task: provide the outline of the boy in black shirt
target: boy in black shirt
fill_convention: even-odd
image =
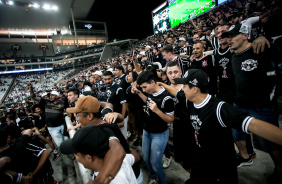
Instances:
[[[144,71],[138,76],[137,80],[137,84],[142,88],[143,92],[147,93],[148,97],[146,96],[140,91],[135,88],[132,88],[132,92],[138,94],[142,100],[146,103],[145,109],[144,110],[146,115],[144,125],[143,135],[142,142],[142,148],[143,158],[149,170],[151,182],[155,182],[159,179],[162,184],[167,184],[167,179],[163,170],[162,165],[162,158],[165,148],[167,144],[168,138],[169,133],[168,132],[167,123],[173,123],[174,119],[174,104],[173,99],[169,93],[162,87],[158,86],[156,82],[156,79],[153,73],[149,71]]]
[[[114,81],[114,77],[112,72],[108,71],[107,71],[102,75],[104,76],[103,79],[108,89],[107,90],[107,102],[113,104],[114,108],[114,112],[117,112],[123,115],[124,120],[123,122],[119,124],[120,129],[122,132],[126,140],[127,138],[127,126],[128,120],[127,113],[126,108],[127,110],[127,102],[125,97],[125,93],[122,88],[117,84]]]
[[[183,90],[185,94],[191,122],[194,129],[195,142],[196,144],[195,155],[190,178],[189,183],[238,183],[237,172],[237,168],[235,158],[236,154],[235,153],[231,128],[232,127],[247,133],[252,132],[269,140],[282,145],[282,130],[270,124],[247,115],[239,111],[231,105],[211,96],[207,93],[208,85],[208,76],[204,71],[197,69],[192,69],[188,71],[188,77],[175,79],[175,83],[180,84],[184,84]],[[209,158],[206,156],[207,150],[210,154]]]

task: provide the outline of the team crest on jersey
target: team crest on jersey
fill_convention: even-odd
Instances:
[[[188,82],[191,84],[195,86],[197,86],[198,82],[196,78],[193,80]]]
[[[247,71],[252,71],[257,68],[258,64],[257,60],[249,59],[247,60],[243,62],[242,61],[241,68],[242,70]]]
[[[112,92],[110,91],[112,90],[107,90],[106,93],[108,98],[110,98]]]
[[[202,63],[202,67],[207,67],[208,65],[207,60],[203,60]]]

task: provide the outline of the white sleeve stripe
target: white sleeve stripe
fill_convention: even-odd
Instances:
[[[105,109],[109,109],[113,112],[114,112],[112,108],[108,107],[106,108],[101,110],[101,114]]]
[[[122,89],[120,86],[116,91],[116,95],[118,95],[119,90],[123,90]]]
[[[113,136],[109,138],[109,142],[110,140],[114,140],[114,139],[119,141],[120,142],[118,138]]]
[[[213,66],[215,66],[215,58],[213,54],[212,57]]]
[[[220,102],[217,107],[216,113],[218,121],[221,125],[221,126],[225,128],[226,126],[223,121],[220,114],[221,109],[222,105],[226,102]]]
[[[168,115],[173,115],[174,113],[174,111],[170,112],[164,114]]]
[[[40,151],[40,153],[38,153],[37,157],[41,157],[39,156],[43,153],[42,152],[46,150],[47,149],[44,149]]]
[[[166,96],[163,100],[162,103],[161,108],[164,108],[165,102],[170,99],[174,99],[170,96]]]
[[[251,133],[249,132],[248,131],[248,127],[251,120],[255,118],[248,116],[249,117],[245,118],[242,124],[242,128],[243,132],[247,133]]]
[[[40,149],[44,149],[43,148],[30,143],[28,143],[29,145]]]
[[[127,101],[125,100],[121,101],[120,100],[120,104],[127,103]]]

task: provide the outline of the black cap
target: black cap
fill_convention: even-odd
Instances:
[[[232,25],[229,29],[228,32],[223,33],[221,37],[224,38],[224,37],[228,37],[228,36],[233,34],[234,35],[242,33],[243,34],[248,34],[249,30],[248,32],[248,25],[242,24],[234,24],[236,25]]]
[[[212,27],[208,27],[204,30],[202,31],[205,32],[209,30],[212,30]]]
[[[86,96],[90,95],[91,96],[95,97],[95,96],[94,92],[90,91],[87,91],[83,92],[83,95]]]
[[[189,84],[200,88],[206,88],[208,86],[209,78],[208,76],[203,70],[199,69],[189,69],[188,72],[188,76],[185,78],[175,78],[174,80],[176,84]]]
[[[75,134],[73,138],[65,141],[60,145],[60,149],[61,153],[66,154],[70,154],[79,153],[91,155],[98,155],[106,152],[109,148],[109,138],[107,134],[103,129],[102,127],[92,125],[88,125],[78,130]]]

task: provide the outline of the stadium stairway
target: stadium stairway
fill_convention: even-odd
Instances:
[[[14,76],[13,79],[10,84],[8,90],[6,90],[6,91],[0,102],[3,103],[1,102],[5,102],[4,101],[11,92],[13,88],[13,87],[15,84],[16,78],[18,77]]]

